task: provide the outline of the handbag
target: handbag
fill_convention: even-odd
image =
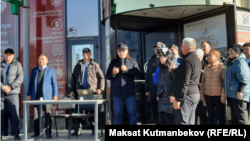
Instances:
[[[88,94],[78,93],[79,100],[82,96],[83,100],[99,100],[103,99],[103,95],[102,94],[98,94],[92,93],[94,94]],[[92,111],[94,111],[94,104],[80,104],[79,107],[81,110]],[[104,110],[102,104],[98,104],[98,110],[99,112]]]
[[[66,110],[71,109],[75,109],[75,104],[58,104],[57,109]],[[69,95],[68,95],[63,98],[59,98],[58,101],[63,100],[75,100],[75,98],[73,96]]]

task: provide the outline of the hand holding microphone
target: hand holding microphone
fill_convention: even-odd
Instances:
[[[127,68],[124,64],[124,59],[121,59],[121,70],[124,72],[122,73],[126,72]]]

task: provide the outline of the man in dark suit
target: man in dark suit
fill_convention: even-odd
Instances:
[[[32,70],[29,83],[29,87],[27,95],[28,95],[28,100],[40,100],[38,99],[42,98],[45,100],[52,100],[52,99],[56,101],[58,96],[58,90],[56,77],[56,73],[54,69],[48,66],[47,65],[48,61],[48,57],[46,55],[42,54],[41,54],[38,59],[39,66],[33,69]],[[49,130],[46,130],[47,138],[52,138],[51,133],[51,129],[52,121],[50,116],[51,112],[51,104],[47,104],[42,107],[44,111],[46,120],[45,121],[45,127],[49,126]],[[38,137],[39,135],[39,115],[40,115],[39,111],[39,107],[38,105],[34,105],[34,135],[31,137]]]

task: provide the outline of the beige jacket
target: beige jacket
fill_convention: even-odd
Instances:
[[[202,79],[200,93],[201,97],[204,97],[204,95],[211,96],[221,96],[221,94],[224,94],[223,82],[224,74],[224,67],[225,67],[222,63],[218,62],[211,66],[211,64],[205,66],[203,76],[202,74]]]

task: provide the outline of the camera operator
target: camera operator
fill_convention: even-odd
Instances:
[[[156,71],[156,70],[160,64],[160,58],[158,54],[157,53],[157,49],[164,47],[166,45],[161,42],[157,42],[154,46],[154,51],[155,53],[148,62],[146,77],[145,82],[145,95],[149,97],[151,102],[153,113],[153,118],[156,126],[160,124],[159,119],[158,107],[158,103],[156,99],[156,89],[157,89],[153,82],[153,77]]]
[[[172,67],[168,67],[169,65],[173,67],[171,68],[176,68],[178,64],[177,63],[174,58],[175,56],[174,52],[165,47],[165,48],[158,49],[157,52],[159,54],[161,63],[157,70],[158,70],[158,75],[154,75],[154,78],[158,76],[158,80],[160,80],[154,85],[157,85],[157,94],[158,108],[160,115],[160,121],[161,125],[173,125],[174,123],[174,112],[173,105],[171,102],[174,98],[172,95],[172,84],[174,77],[172,70],[170,68]]]

